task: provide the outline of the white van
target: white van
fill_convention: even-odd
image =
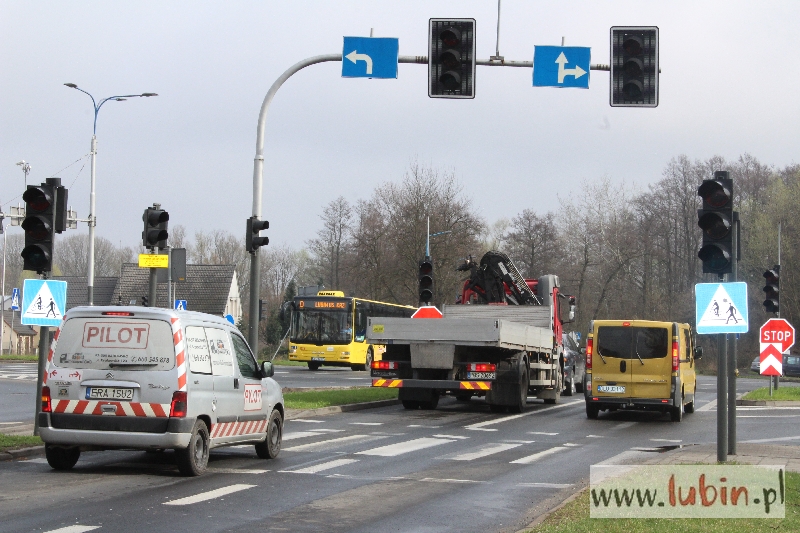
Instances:
[[[175,450],[179,469],[185,475],[200,475],[206,470],[210,449],[221,446],[253,443],[259,458],[275,458],[281,450],[284,406],[281,388],[272,378],[274,371],[271,363],[265,361],[260,368],[241,333],[231,324],[222,318],[202,313],[154,308],[153,307],[77,307],[68,311],[53,340],[43,384],[39,425],[48,463],[55,469],[68,470],[77,463],[81,450],[116,449]]]

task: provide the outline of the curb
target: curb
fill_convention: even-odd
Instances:
[[[736,406],[751,406],[784,407],[800,407],[800,401],[795,401],[751,400],[744,400],[736,399]]]
[[[23,459],[31,457],[38,457],[44,455],[44,447],[42,444],[41,446],[37,446],[13,450],[9,450],[5,452],[0,452],[0,461],[7,461]]]
[[[588,488],[585,480],[584,480],[578,484],[578,489],[561,502],[549,510],[540,515],[524,528],[516,533],[525,533],[539,526],[553,514],[576,499]]]

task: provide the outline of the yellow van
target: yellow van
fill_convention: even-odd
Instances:
[[[684,413],[693,413],[696,388],[695,360],[702,356],[702,349],[694,347],[694,338],[690,324],[641,320],[596,320],[591,322],[586,345],[586,366],[584,390],[587,418],[596,419],[601,410],[634,409],[654,410],[669,413],[673,421],[680,422]]]

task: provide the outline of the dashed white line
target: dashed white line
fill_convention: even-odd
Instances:
[[[353,463],[359,461],[356,459],[338,459],[300,469],[292,470],[285,470],[279,471],[285,473],[312,474]]]
[[[230,474],[263,474],[269,472],[269,470],[263,469],[247,469],[225,468],[208,468],[207,471],[211,473]]]
[[[528,432],[528,434],[538,435],[542,435],[553,436],[560,434],[556,432],[540,432],[536,431],[538,432]]]
[[[347,436],[328,440],[285,448],[285,451],[305,451],[317,448],[325,447],[342,444],[354,441],[361,441],[363,442],[380,439],[386,437],[380,436],[354,435]]]
[[[468,439],[471,437],[465,436],[452,435],[444,434],[436,434],[432,437],[439,438],[452,439],[463,440]]]
[[[482,447],[476,451],[465,453],[452,457],[453,460],[464,461],[468,461],[488,456],[521,446],[523,444],[511,443],[499,443],[497,444],[490,444]]]
[[[322,423],[325,421],[320,420],[304,419],[292,419],[291,422],[311,423]]]
[[[529,464],[549,455],[563,451],[570,449],[562,446],[561,446],[551,448],[510,462],[510,464]]]
[[[68,526],[46,532],[44,533],[82,533],[94,530],[99,528],[102,526],[93,526],[75,525],[71,525],[73,526]]]
[[[384,446],[356,453],[363,455],[371,455],[388,457],[395,456],[431,447],[454,442],[457,441],[450,439],[424,438],[419,438],[413,440]]]
[[[193,504],[217,498],[254,487],[257,485],[241,484],[236,484],[225,487],[174,500],[162,503],[163,505],[180,506]]]
[[[558,489],[563,488],[567,488],[572,487],[572,484],[547,483],[538,483],[535,482],[531,483],[518,483],[517,486],[525,487],[548,488]]]
[[[471,484],[485,484],[491,482],[485,481],[476,480],[458,479],[436,478],[423,478],[419,481],[425,482],[444,483]]]
[[[379,426],[383,425],[383,423],[377,422],[351,422],[350,425],[354,425],[373,426]]]

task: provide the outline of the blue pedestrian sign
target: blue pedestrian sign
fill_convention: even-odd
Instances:
[[[227,314],[223,317],[230,323],[235,325],[235,321],[233,316],[231,314]]]
[[[31,279],[25,279],[23,287],[23,301],[21,319],[23,325],[52,326],[59,327],[65,312],[66,302],[67,282],[63,281]]]
[[[187,300],[178,300],[176,299],[174,303],[174,309],[177,310],[186,310],[188,309],[187,304]]]
[[[533,87],[556,87],[589,88],[590,55],[590,48],[583,47],[535,46],[533,66]]]
[[[703,283],[695,285],[696,307],[696,330],[698,334],[739,333],[746,333],[749,328],[749,320],[747,304],[747,284],[743,282],[731,282],[729,283]]]
[[[342,77],[382,78],[393,79],[397,78],[398,67],[399,39],[393,38],[349,37],[345,36],[342,57]]]
[[[19,288],[13,288],[12,293],[10,309],[13,311],[20,311],[20,295]]]

